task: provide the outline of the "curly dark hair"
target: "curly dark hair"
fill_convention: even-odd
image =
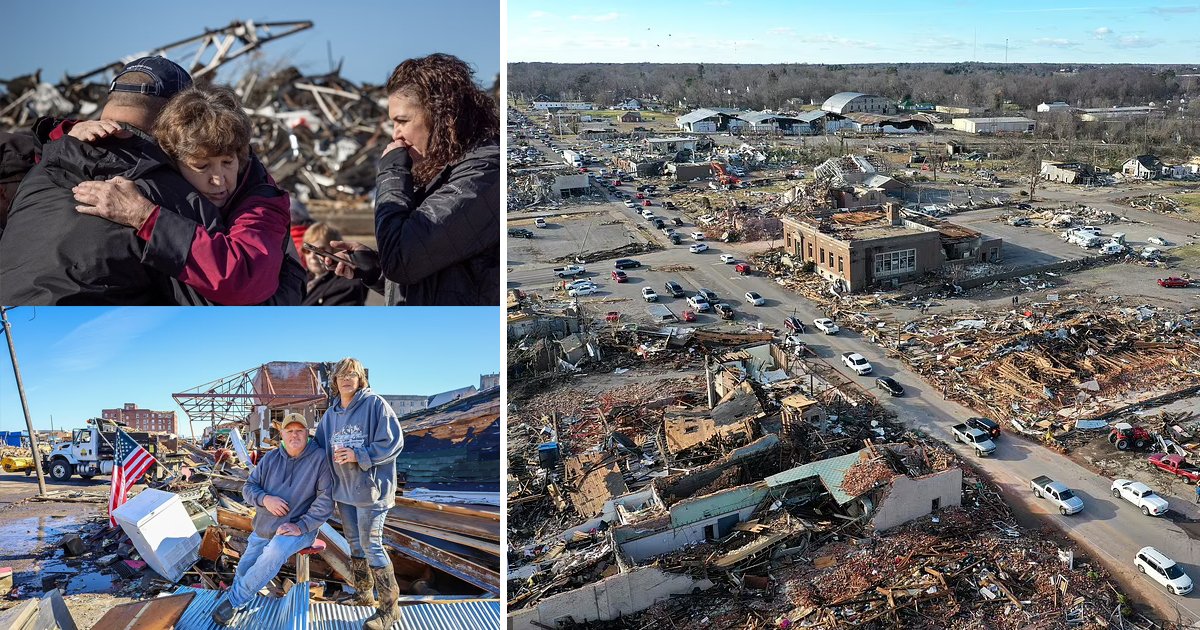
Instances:
[[[462,158],[465,153],[479,146],[499,140],[499,114],[494,100],[474,83],[472,70],[467,63],[452,55],[436,53],[425,57],[406,60],[396,67],[386,85],[386,91],[389,96],[402,92],[414,97],[425,111],[430,128],[429,145],[424,159],[415,166],[414,174],[417,184],[425,185],[446,166]]]

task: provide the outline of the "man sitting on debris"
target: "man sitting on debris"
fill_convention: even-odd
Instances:
[[[280,304],[299,304],[305,278],[297,257],[279,267],[254,264],[254,276],[269,276],[270,285],[264,293],[257,282],[249,294],[227,281],[262,256],[250,256],[230,243],[255,229],[238,228],[238,219],[199,192],[175,169],[176,159],[164,153],[150,134],[170,100],[192,84],[184,69],[163,57],[146,57],[132,62],[114,78],[100,121],[59,124],[43,138],[42,160],[25,175],[10,211],[8,223],[0,239],[0,302],[12,304],[68,304],[115,305],[227,303],[230,294],[205,290],[219,281],[250,298]],[[272,258],[287,245],[283,238],[272,246]],[[237,202],[248,195],[241,189],[237,200],[230,190],[225,200]],[[144,220],[130,228],[137,215]],[[75,198],[83,192],[83,206]]]
[[[320,528],[333,513],[331,465],[322,447],[310,440],[307,422],[302,414],[292,413],[285,416],[281,430],[283,446],[266,454],[252,471],[243,489],[243,497],[257,509],[247,547],[239,562],[233,583],[223,600],[212,613],[213,620],[223,626],[229,624],[237,610],[249,603],[255,594],[276,576],[283,564],[297,552],[312,545]]]

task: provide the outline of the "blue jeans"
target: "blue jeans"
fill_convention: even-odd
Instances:
[[[335,504],[342,527],[342,532],[350,545],[352,557],[367,558],[370,567],[385,567],[390,565],[390,559],[382,543],[383,526],[389,508],[359,507],[339,502]]]
[[[295,553],[312,545],[317,535],[316,530],[297,536],[276,535],[269,539],[261,537],[256,533],[251,533],[246,550],[238,564],[234,581],[227,593],[227,599],[234,608],[240,608],[249,602],[257,592],[276,576],[285,562]]]

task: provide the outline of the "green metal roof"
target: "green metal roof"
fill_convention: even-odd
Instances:
[[[820,477],[822,483],[840,505],[844,505],[857,498],[848,494],[843,490],[842,486],[846,473],[859,459],[861,451],[854,453],[802,465],[765,478],[767,485],[773,488],[790,484],[814,477]]]

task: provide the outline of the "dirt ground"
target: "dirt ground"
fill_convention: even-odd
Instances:
[[[14,588],[6,597],[0,598],[0,611],[12,608],[22,600],[41,596],[47,590],[58,588],[63,590],[66,604],[79,629],[89,628],[114,606],[140,599],[141,579],[123,580],[89,563],[81,563],[66,557],[57,545],[64,535],[94,531],[108,526],[104,496],[107,491],[108,477],[99,477],[93,482],[72,482],[57,484],[47,480],[47,490],[97,493],[100,499],[90,502],[41,501],[29,500],[38,493],[36,478],[17,474],[0,474],[0,566],[12,567],[14,572]]]

